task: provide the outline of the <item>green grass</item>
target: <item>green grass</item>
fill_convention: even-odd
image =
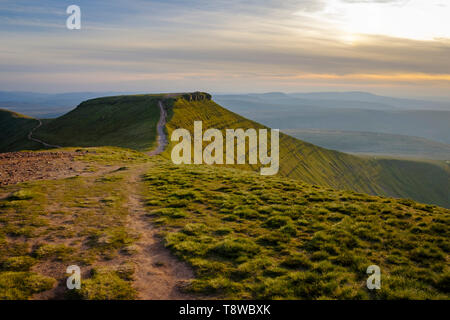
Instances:
[[[77,160],[84,161],[90,163],[96,163],[105,165],[124,164],[128,165],[133,164],[137,164],[146,162],[149,158],[148,156],[140,152],[133,150],[129,149],[125,149],[117,147],[96,147],[94,148],[85,148],[81,149],[88,152],[75,158]],[[125,171],[129,167],[123,166],[116,171]],[[71,147],[66,150],[73,150]]]
[[[113,270],[99,268],[91,271],[91,277],[83,282],[81,289],[70,293],[68,297],[89,300],[131,300],[136,298],[136,290],[132,287],[131,282],[133,271],[123,269]]]
[[[449,277],[448,254],[450,249],[449,234],[449,210],[408,200],[384,198],[346,191],[333,190],[280,177],[263,177],[256,173],[212,166],[176,165],[152,158],[154,165],[146,175],[148,216],[158,227],[167,247],[193,267],[197,278],[191,282],[187,290],[195,293],[216,295],[223,298],[244,299],[449,299],[448,281]],[[382,274],[382,290],[371,291],[366,288],[367,267],[373,264],[380,266]]]
[[[29,150],[42,148],[39,144],[28,140],[27,137],[29,132],[39,124],[37,120],[8,110],[0,109],[0,152],[9,152],[23,150]]]
[[[192,266],[196,276],[185,289],[194,295],[242,299],[449,299],[449,210],[404,199],[385,198],[347,191],[340,191],[279,176],[263,177],[254,172],[214,166],[174,165],[162,157],[147,157],[135,151],[117,148],[91,148],[78,160],[87,161],[95,171],[98,165],[111,169],[103,174],[54,180],[32,181],[11,186],[1,187],[0,214],[0,299],[32,299],[36,294],[49,290],[66,279],[65,268],[73,264],[79,265],[88,276],[83,276],[81,291],[66,291],[65,299],[135,299],[138,293],[134,288],[136,266],[132,263],[138,233],[128,226],[128,176],[135,166],[145,165],[150,168],[144,177],[142,197],[146,207],[146,219],[153,223],[164,243],[172,252]],[[382,290],[370,291],[365,286],[367,267],[373,264],[380,265]],[[50,274],[43,272],[45,266],[60,266]]]
[[[5,272],[0,272],[0,300],[25,300],[30,298],[33,294],[42,292],[50,289],[54,286],[55,282],[54,278],[47,277],[30,272],[16,272],[9,271]]]
[[[144,151],[152,149],[156,138],[156,127],[160,114],[157,102],[160,96],[146,95],[138,95],[136,96],[120,96],[94,99],[83,102],[74,110],[58,118],[46,123],[36,131],[35,136],[48,143],[64,146],[78,146],[82,147],[103,146],[114,146]]]

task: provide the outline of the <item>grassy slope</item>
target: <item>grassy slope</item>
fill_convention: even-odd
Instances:
[[[284,134],[280,134],[280,175],[301,180],[307,182],[339,189],[348,189],[371,194],[400,197],[405,197],[428,203],[434,203],[449,208],[450,204],[448,197],[448,179],[449,175],[448,166],[444,167],[427,162],[400,160],[384,160],[366,159],[318,147]],[[189,102],[183,99],[177,99],[169,113],[169,120],[167,126],[169,134],[176,128],[186,128],[192,132],[194,120],[203,120],[203,129],[210,128],[224,129],[229,128],[264,128],[264,126],[244,118],[223,108],[212,101],[194,101]],[[239,168],[258,170],[258,166],[239,165]],[[170,148],[165,154],[170,157]]]
[[[76,298],[91,299],[132,299],[137,295],[133,287],[134,257],[133,244],[139,235],[128,227],[127,176],[133,167],[144,165],[149,168],[144,178],[142,191],[147,208],[147,218],[156,225],[167,246],[176,254],[194,267],[197,278],[186,287],[191,292],[229,298],[253,298],[306,299],[329,298],[352,299],[449,299],[449,210],[402,199],[391,199],[320,187],[281,177],[263,177],[253,172],[212,166],[176,165],[159,156],[149,158],[140,153],[114,148],[95,148],[79,159],[90,163],[88,170],[96,172],[96,166],[109,165],[121,166],[120,170],[111,169],[104,174],[47,181],[34,181],[0,188],[0,202],[0,299],[33,299],[33,294],[45,291],[66,280],[65,268],[73,263],[79,265],[86,274]],[[373,263],[381,267],[381,290],[369,291],[365,285],[367,267]]]
[[[156,125],[159,119],[159,108],[154,95],[139,95],[137,96],[122,96],[93,99],[82,103],[74,110],[61,117],[47,123],[37,130],[35,136],[51,144],[66,146],[114,146],[130,148],[142,151],[152,149],[156,136]]]
[[[337,191],[280,177],[265,177],[253,172],[209,166],[183,165],[179,166],[153,158],[154,165],[146,174],[148,216],[160,229],[167,246],[176,254],[195,268],[196,278],[187,289],[193,292],[204,294],[216,294],[224,298],[265,299],[449,299],[449,283],[450,275],[448,266],[449,238],[449,210],[433,206],[419,204],[411,200],[382,198],[348,191]],[[374,264],[381,268],[381,290],[369,291],[366,287],[367,267]]]
[[[379,133],[350,131],[302,129],[289,129],[283,131],[297,138],[325,148],[353,153],[389,155],[413,157],[423,159],[427,159],[446,160],[450,159],[450,145],[425,139],[424,138],[401,135]]]
[[[17,151],[27,149],[36,149],[40,148],[40,145],[27,139],[28,133],[39,124],[37,120],[8,110],[0,109],[0,152],[6,152]]]

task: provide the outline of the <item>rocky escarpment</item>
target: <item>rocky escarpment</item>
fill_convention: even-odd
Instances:
[[[212,99],[212,97],[210,94],[203,92],[194,92],[192,93],[187,93],[182,95],[181,97],[186,100],[189,101],[208,101]]]

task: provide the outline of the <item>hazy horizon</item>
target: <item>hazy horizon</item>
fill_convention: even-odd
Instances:
[[[197,90],[181,90],[175,92],[195,92],[193,91],[207,92],[213,95],[244,95],[259,94],[280,93],[288,95],[292,94],[333,93],[361,93],[384,97],[389,97],[401,99],[421,100],[433,102],[439,102],[450,103],[450,96],[429,96],[413,95],[409,96],[392,94],[387,95],[381,94],[375,92],[358,90],[350,91],[343,90],[339,91],[328,91],[319,89],[316,91],[239,91],[213,92],[199,89]],[[176,91],[170,91],[158,92],[153,90],[141,91],[61,91],[55,92],[47,91],[35,91],[13,90],[0,90],[0,93],[13,93],[53,95],[74,94],[97,94],[101,95],[106,93],[111,94],[123,95],[124,94],[149,94],[168,93],[172,93]]]

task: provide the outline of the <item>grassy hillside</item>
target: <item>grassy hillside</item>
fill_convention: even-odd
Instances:
[[[449,211],[435,206],[423,205],[410,200],[382,198],[348,191],[338,191],[280,177],[264,177],[256,173],[233,169],[208,166],[184,165],[177,166],[154,158],[153,165],[145,176],[148,216],[160,229],[167,247],[194,267],[196,278],[186,289],[192,292],[218,295],[225,298],[256,299],[449,299],[449,267],[448,263],[449,241]],[[375,264],[381,268],[381,290],[370,291],[366,287],[367,267]]]
[[[160,156],[148,157],[139,152],[117,148],[78,149],[77,161],[88,163],[85,174],[62,179],[33,181],[0,188],[0,299],[45,299],[49,297],[91,299],[135,299],[140,293],[142,282],[148,283],[147,290],[155,290],[152,275],[144,271],[151,266],[138,259],[144,254],[155,259],[157,278],[166,267],[161,261],[154,242],[144,242],[148,233],[157,232],[167,248],[191,266],[195,273],[195,279],[186,281],[184,288],[191,298],[214,297],[220,298],[299,299],[450,299],[448,254],[450,250],[449,235],[449,210],[408,200],[384,198],[346,191],[333,190],[278,176],[264,177],[255,172],[209,166],[183,165],[177,166]],[[83,273],[82,289],[71,293],[66,287],[66,267],[73,264],[79,265]],[[367,267],[374,264],[381,268],[381,289],[372,291],[366,289]],[[137,230],[133,221],[142,221],[147,229]]]
[[[401,156],[406,157],[412,157],[421,159],[450,160],[450,145],[425,139],[418,137],[370,132],[349,131],[329,130],[307,129],[288,129],[282,131],[301,140],[309,142],[322,147],[349,153],[354,153]]]
[[[46,123],[36,131],[35,137],[49,143],[64,146],[115,146],[135,149],[143,151],[151,149],[155,143],[156,133],[156,125],[159,119],[160,112],[157,103],[157,96],[147,95],[139,95],[137,96],[120,96],[94,99],[81,103],[77,108],[63,116]]]
[[[27,137],[31,130],[39,124],[37,120],[8,110],[0,109],[0,152],[15,151],[27,149],[35,149],[40,148],[39,144],[28,140]]]
[[[441,205],[446,207],[450,206],[448,195],[449,174],[448,165],[444,167],[426,162],[401,160],[397,161],[389,161],[373,159],[365,159],[339,152],[325,149],[299,140],[284,134],[280,134],[280,175],[302,180],[302,181],[338,189],[345,189],[372,194],[388,196],[412,198],[419,201]],[[167,124],[169,135],[175,128],[185,128],[193,132],[193,121],[202,120],[204,129],[209,128],[221,129],[224,134],[224,128],[265,128],[264,126],[244,118],[220,106],[213,101],[205,99],[201,101],[188,101],[184,99],[178,99],[173,102],[173,106],[169,111],[169,120]],[[241,165],[237,167],[252,170],[258,170],[259,166]],[[170,156],[170,147],[165,155]]]

